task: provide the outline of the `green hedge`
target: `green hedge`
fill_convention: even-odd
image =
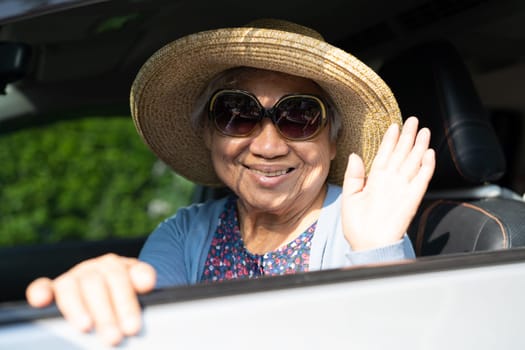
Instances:
[[[174,212],[179,207],[190,203],[194,187],[192,183],[176,175],[154,157],[137,134],[129,117],[85,117],[80,119],[60,121],[43,126],[20,130],[7,134],[0,135],[0,246],[48,243],[70,240],[95,240],[118,237],[134,237],[147,234],[164,218]]]

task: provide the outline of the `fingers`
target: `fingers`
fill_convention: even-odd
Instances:
[[[76,278],[72,278],[70,275],[64,274],[56,279],[53,284],[53,288],[56,304],[66,320],[70,322],[74,327],[83,332],[86,332],[92,329],[93,325],[93,321],[89,314],[88,310],[85,305],[80,287]]]
[[[97,269],[87,268],[79,282],[83,295],[83,300],[93,321],[95,329],[107,343],[114,345],[119,343],[122,339],[124,335],[135,335],[139,330],[141,325],[140,308],[137,298],[128,274],[128,266],[116,256],[112,255],[103,257],[103,268]]]
[[[409,179],[414,178],[418,173],[422,167],[423,161],[424,156],[429,149],[430,135],[430,131],[426,128],[422,128],[417,134],[416,139],[408,153],[405,154],[405,158],[399,161],[399,169],[402,175]]]
[[[395,124],[388,128],[384,136],[368,175],[365,177],[361,159],[357,156],[350,156],[343,186],[342,211],[343,230],[345,237],[350,244],[353,250],[364,250],[383,246],[398,241],[405,233],[426,191],[435,167],[435,157],[433,149],[429,149],[430,139],[430,131],[425,128],[418,131],[418,120],[414,116],[407,119],[401,131]]]
[[[399,169],[403,164],[413,149],[416,136],[418,132],[418,120],[414,117],[409,117],[405,122],[403,126],[401,134],[396,144],[395,149],[392,153],[391,158],[389,162],[389,166],[395,169]]]
[[[346,195],[354,194],[362,190],[364,186],[365,182],[365,169],[364,164],[361,158],[357,154],[353,153],[349,156],[348,164],[345,172],[344,183],[344,191]]]
[[[422,165],[422,160],[428,149],[430,141],[430,132],[426,127],[418,131],[418,118],[411,117],[406,120],[400,133],[396,124],[391,125],[386,131],[376,156],[372,165],[372,171],[379,171],[387,169],[397,172],[406,177],[409,181],[417,175]]]
[[[154,289],[156,281],[156,273],[152,266],[142,262],[138,261],[130,266],[129,272],[134,289],[140,294],[148,293]]]
[[[121,330],[124,335],[128,336],[137,334],[141,327],[141,309],[135,293],[143,293],[151,291],[154,287],[155,283],[155,271],[151,266],[133,259],[124,260],[124,264],[110,256],[106,265],[107,269],[103,272],[109,293],[108,304],[113,307],[116,319],[108,318],[109,326],[115,326]]]
[[[53,292],[52,281],[48,278],[39,278],[31,283],[26,290],[26,298],[28,302],[31,306],[41,308],[49,305],[53,302],[54,298]]]
[[[120,257],[113,254],[109,254],[98,258],[91,259],[79,264],[53,281],[46,279],[40,279],[33,282],[27,289],[28,302],[34,306],[40,306],[48,304],[54,299],[57,306],[65,318],[80,330],[85,332],[94,328],[100,335],[106,343],[113,345],[119,344],[123,337],[137,334],[141,327],[141,308],[136,294],[150,291],[154,288],[156,276],[154,270],[151,266],[136,259]]]
[[[397,124],[392,124],[387,130],[384,135],[373,162],[372,165],[371,170],[379,170],[384,168],[388,165],[391,155],[394,150],[399,137],[399,128]]]
[[[419,169],[417,173],[412,180],[413,185],[415,190],[420,192],[415,196],[422,198],[431,179],[435,169],[435,153],[433,149],[427,149],[422,157],[421,167]]]

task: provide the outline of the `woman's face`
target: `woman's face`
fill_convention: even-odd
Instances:
[[[329,127],[325,127],[315,138],[304,141],[290,141],[280,135],[269,118],[263,118],[263,122],[247,137],[232,137],[223,135],[211,126],[205,134],[206,143],[209,148],[216,173],[223,182],[236,193],[245,206],[251,210],[278,214],[286,212],[295,207],[299,210],[308,206],[324,194],[323,188],[328,174],[331,160],[336,156],[335,143],[329,141]],[[253,70],[242,74],[237,81],[236,88],[250,92],[255,95],[264,108],[271,108],[284,94],[303,93],[322,95],[320,87],[311,80],[276,72]]]

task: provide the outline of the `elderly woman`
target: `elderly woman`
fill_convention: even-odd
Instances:
[[[159,225],[147,241],[138,259],[108,255],[83,262],[54,280],[40,278],[28,286],[27,297],[31,305],[43,306],[55,301],[66,318],[83,331],[96,328],[109,343],[116,344],[126,335],[136,334],[140,328],[140,309],[136,294],[167,286],[292,273],[413,258],[414,253],[405,232],[420,202],[432,175],[435,163],[433,151],[428,148],[430,136],[428,129],[418,130],[417,118],[408,118],[400,132],[400,114],[395,100],[387,86],[371,69],[349,54],[328,44],[313,30],[286,21],[266,20],[251,23],[248,27],[214,30],[190,35],[167,45],[149,59],[138,74],[131,91],[132,114],[139,133],[154,152],[177,172],[197,183],[230,188],[231,196],[182,209]]]

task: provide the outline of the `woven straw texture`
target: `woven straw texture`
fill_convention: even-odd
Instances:
[[[168,44],[155,53],[141,68],[132,86],[130,99],[132,116],[139,133],[153,152],[179,174],[197,183],[219,187],[221,183],[214,172],[209,152],[204,145],[201,131],[192,129],[190,115],[195,99],[213,77],[220,72],[233,67],[244,66],[278,71],[311,79],[319,84],[331,97],[340,113],[342,120],[342,129],[337,142],[337,154],[331,165],[328,182],[342,185],[349,153],[355,152],[363,158],[368,173],[383,134],[391,123],[401,124],[401,116],[392,92],[380,77],[370,68],[353,56],[323,41],[321,36],[311,29],[284,22],[279,22],[279,30],[266,28],[261,24],[256,27],[230,28],[207,31],[186,36]]]

